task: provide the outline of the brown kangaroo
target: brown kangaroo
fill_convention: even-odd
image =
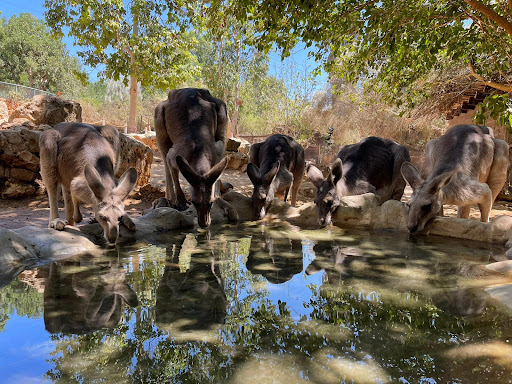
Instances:
[[[186,88],[171,90],[168,95],[168,99],[157,106],[155,110],[155,128],[158,147],[165,159],[166,197],[169,206],[174,206],[179,210],[186,210],[187,202],[179,181],[179,171],[192,186],[192,202],[197,212],[199,226],[204,227],[209,226],[211,221],[210,212],[213,202],[217,203],[228,213],[230,220],[236,221],[238,217],[236,211],[231,205],[220,198],[220,185],[216,183],[227,164],[227,160],[224,156],[228,122],[227,108],[224,102],[211,96],[207,89]],[[156,206],[165,205],[158,202]]]
[[[114,243],[118,240],[120,222],[131,230],[136,230],[133,222],[125,211],[123,201],[135,186],[137,181],[137,173],[135,168],[128,169],[122,176],[118,182],[115,177],[115,171],[119,156],[119,134],[116,128],[109,126],[97,126],[81,123],[61,123],[56,125],[54,129],[50,129],[42,133],[40,137],[40,157],[42,178],[47,190],[50,208],[49,227],[59,230],[63,230],[66,224],[73,225],[82,221],[79,204],[83,203],[92,205],[95,217],[104,230],[104,237],[109,243]],[[64,199],[66,215],[66,221],[60,220],[58,210],[58,188],[61,184]]]
[[[247,167],[247,173],[254,186],[252,197],[253,204],[259,220],[265,216],[268,209],[276,194],[281,194],[285,197],[282,199],[286,202],[291,187],[291,205],[295,207],[297,193],[301,183],[305,167],[303,147],[295,141],[292,137],[280,134],[275,134],[268,137],[264,142],[253,144],[250,151],[250,162]]]
[[[423,173],[423,177],[412,164],[405,162],[402,166],[401,171],[406,181],[411,185],[413,192],[409,205],[408,227],[410,232],[414,233],[422,230],[429,220],[442,213],[442,204],[452,204],[458,206],[458,216],[462,218],[468,218],[471,204],[478,205],[481,215],[481,222],[488,222],[490,210],[495,199],[505,182],[508,165],[508,144],[502,140],[494,139],[493,130],[485,126],[471,125],[457,125],[448,130],[445,134],[427,143]]]

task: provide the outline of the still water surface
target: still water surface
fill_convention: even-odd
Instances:
[[[512,317],[486,294],[483,287],[502,279],[487,272],[482,266],[493,261],[493,250],[442,239],[412,239],[395,234],[354,232],[337,229],[309,231],[250,224],[244,227],[218,228],[209,232],[165,234],[149,244],[139,244],[108,250],[100,257],[84,256],[60,261],[26,271],[0,290],[0,383],[72,382],[137,383],[270,383],[512,383]]]

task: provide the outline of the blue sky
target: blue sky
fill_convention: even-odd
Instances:
[[[279,77],[285,68],[292,66],[303,74],[305,69],[312,71],[319,65],[307,56],[308,51],[303,45],[299,45],[292,51],[291,56],[282,62],[278,52],[274,52],[270,54],[270,59],[269,74]],[[18,15],[21,13],[31,13],[37,17],[43,19],[44,17],[44,0],[0,0],[0,7],[1,17],[8,18],[14,14]],[[327,76],[323,71],[322,74],[314,79],[315,84],[310,86],[314,89],[322,89],[327,80]],[[70,53],[76,56],[77,48],[73,46],[73,39],[65,37],[64,41]],[[91,81],[97,80],[97,76],[98,68],[84,67]]]

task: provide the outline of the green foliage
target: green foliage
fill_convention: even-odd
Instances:
[[[462,65],[469,69],[466,75],[495,87],[504,87],[507,92],[511,91],[510,85],[512,34],[512,11],[510,3],[488,0],[482,1],[448,0],[429,2],[419,2],[415,0],[383,1],[370,1],[356,0],[335,2],[326,0],[311,2],[281,0],[275,1],[261,0],[247,9],[247,2],[238,3],[235,13],[240,21],[254,23],[259,33],[257,37],[261,49],[269,50],[275,45],[282,49],[282,53],[285,58],[300,39],[313,50],[311,55],[322,61],[327,71],[333,75],[354,84],[360,84],[381,94],[385,100],[413,107],[418,100],[429,95],[427,79],[431,71],[440,71],[454,65]],[[469,70],[472,63],[474,72]]]
[[[70,56],[61,40],[52,36],[43,22],[30,14],[23,13],[18,16],[14,15],[8,19],[0,19],[0,80],[37,88],[52,92],[58,91],[68,94],[73,94],[80,86],[77,77],[84,75],[78,61],[75,57]]]
[[[503,126],[512,127],[512,100],[509,94],[497,94],[486,98],[481,104],[479,104],[475,114],[475,121],[479,124],[484,124],[489,117],[493,118],[496,122]]]
[[[86,65],[101,68],[99,74],[101,78],[117,80],[123,77],[126,85],[130,75],[134,75],[143,86],[154,86],[162,88],[169,88],[182,84],[184,79],[195,71],[195,61],[189,50],[194,44],[194,39],[187,29],[186,3],[180,1],[176,2],[163,0],[157,1],[134,0],[126,3],[121,0],[114,0],[103,2],[78,2],[70,0],[47,0],[44,5],[47,9],[45,16],[48,24],[56,34],[62,36],[67,29],[81,50],[77,53]]]

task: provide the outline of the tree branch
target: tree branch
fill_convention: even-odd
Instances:
[[[482,76],[476,73],[473,63],[469,63],[469,67],[471,71],[471,76],[472,76],[483,84],[487,85],[495,89],[503,91],[508,93],[512,93],[512,86],[507,85],[491,81],[485,80],[486,79]]]
[[[504,17],[500,15],[490,8],[476,0],[464,0],[467,4],[475,10],[485,15],[490,19],[497,23],[501,27],[512,37],[512,24]]]

